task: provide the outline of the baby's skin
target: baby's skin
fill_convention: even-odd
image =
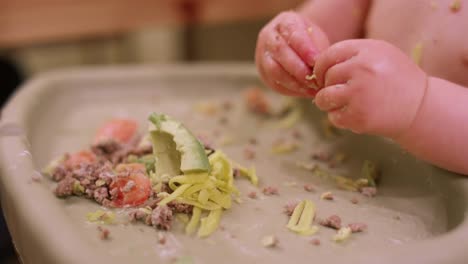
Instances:
[[[291,11],[281,13],[265,26],[259,34],[255,59],[261,77],[268,86],[285,95],[313,98],[318,108],[328,113],[328,117],[335,126],[356,132],[383,136],[392,139],[405,149],[422,159],[452,171],[468,175],[468,88],[468,36],[464,33],[468,27],[468,1],[459,0],[394,0],[390,1],[376,0],[315,0],[305,3],[297,12]]]

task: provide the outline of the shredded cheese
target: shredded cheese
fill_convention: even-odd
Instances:
[[[158,203],[160,205],[165,205],[170,202],[174,201],[194,206],[192,217],[186,226],[186,233],[191,234],[195,232],[199,222],[198,237],[206,237],[213,233],[218,227],[222,214],[223,210],[231,208],[232,204],[232,195],[237,195],[240,193],[234,185],[233,170],[231,163],[224,153],[220,151],[216,151],[209,157],[209,161],[212,168],[210,172],[204,173],[181,175],[173,177],[169,180],[168,185],[174,191]],[[208,216],[201,218],[202,211],[208,211]],[[252,176],[256,172],[247,171]]]

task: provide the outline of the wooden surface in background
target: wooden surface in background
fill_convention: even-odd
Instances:
[[[92,37],[99,37],[119,34],[140,28],[158,25],[165,25],[189,23],[214,23],[264,17],[295,7],[302,0],[0,0],[0,48],[14,48],[45,43],[59,42]]]

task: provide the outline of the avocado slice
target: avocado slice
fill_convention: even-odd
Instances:
[[[154,113],[149,116],[150,123],[150,128],[149,130],[153,147],[153,151],[156,158],[156,167],[155,172],[156,176],[161,176],[166,175],[171,177],[177,175],[190,173],[197,172],[208,172],[211,168],[204,147],[196,137],[180,122],[164,114],[158,114]]]

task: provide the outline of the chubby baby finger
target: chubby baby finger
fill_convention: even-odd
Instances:
[[[328,112],[336,110],[341,108],[348,104],[351,92],[349,87],[345,84],[339,84],[327,87],[323,89],[318,92],[315,98],[315,103],[320,110]]]

